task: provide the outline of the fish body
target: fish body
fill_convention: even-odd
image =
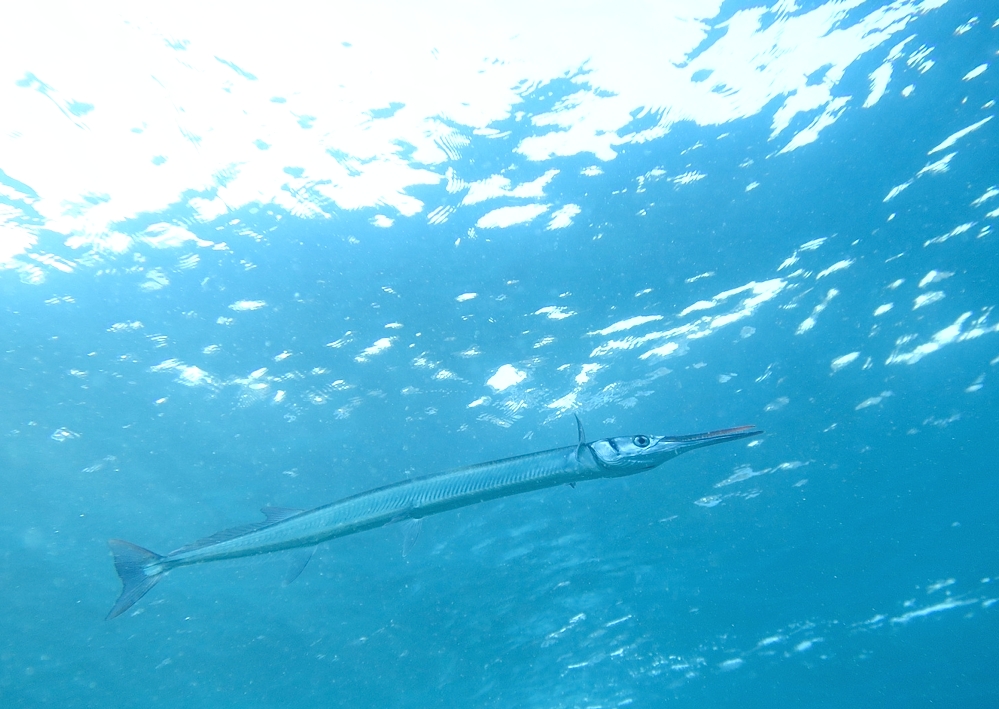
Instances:
[[[601,478],[626,476],[649,470],[689,450],[762,433],[751,425],[686,436],[661,436],[641,435],[610,438],[586,443],[582,424],[578,424],[579,440],[575,445],[475,465],[386,485],[310,510],[264,507],[264,521],[229,529],[162,555],[122,540],[109,540],[117,571],[123,583],[123,592],[108,615],[110,620],[126,611],[171,569],[189,565],[294,549],[306,550],[299,565],[293,571],[290,581],[302,571],[319,543],[405,520],[414,520],[490,500],[561,485]]]

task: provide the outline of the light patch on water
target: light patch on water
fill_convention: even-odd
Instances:
[[[782,279],[772,279],[762,282],[753,281],[741,287],[717,294],[713,300],[717,302],[723,302],[732,296],[747,292],[752,294],[744,298],[734,310],[729,313],[710,318],[705,329],[695,335],[691,335],[691,338],[705,336],[716,330],[753,315],[760,305],[773,299],[786,287],[787,283]]]
[[[671,178],[671,181],[676,185],[687,185],[705,178],[706,174],[696,171],[689,171]]]
[[[182,365],[178,367],[178,381],[183,384],[188,386],[213,385],[215,381],[207,372],[196,366],[186,366]]]
[[[358,355],[353,359],[357,362],[366,362],[371,357],[382,353],[391,347],[396,339],[395,337],[385,337],[377,340],[370,346],[366,348]]]
[[[123,322],[115,323],[106,330],[109,332],[118,333],[128,331],[135,331],[143,328],[144,326],[141,321],[129,321],[127,322]]]
[[[503,364],[485,383],[497,392],[503,391],[524,381],[527,377],[526,372],[516,369],[512,364]]]
[[[967,222],[956,227],[949,232],[940,236],[929,239],[924,242],[924,247],[935,244],[943,243],[954,237],[967,232],[976,225],[976,222]]]
[[[148,227],[138,236],[138,240],[158,249],[175,248],[183,246],[188,242],[192,242],[200,247],[214,247],[214,243],[199,237],[189,230],[176,224],[158,223]]]
[[[479,218],[475,227],[484,229],[503,228],[521,224],[528,224],[549,209],[548,205],[539,204],[502,207],[491,211]]]
[[[916,347],[908,352],[902,352],[898,348],[907,343],[911,338],[904,339],[897,342],[896,349],[886,360],[886,364],[914,364],[926,356],[935,352],[948,345],[955,343],[977,338],[985,334],[999,332],[999,326],[991,326],[987,324],[988,312],[976,319],[971,321],[967,330],[963,329],[973,314],[969,311],[964,313],[956,319],[954,323],[934,334],[929,341]]]
[[[662,320],[664,316],[656,315],[651,316],[637,316],[622,320],[602,329],[588,332],[587,335],[592,336],[599,335],[603,336],[630,329],[652,322]]]
[[[548,318],[554,320],[562,320],[576,315],[576,313],[563,306],[546,306],[539,309],[534,312],[535,315],[544,315]]]
[[[49,437],[53,440],[60,443],[81,438],[81,434],[64,427],[60,427],[53,432]]]
[[[228,306],[231,310],[239,312],[246,311],[254,311],[266,307],[267,303],[262,300],[241,300],[233,303]]]
[[[893,69],[891,62],[886,62],[873,71],[869,76],[870,82],[869,94],[863,104],[863,108],[869,108],[877,104],[885,94],[891,78]]]
[[[170,281],[166,274],[160,269],[151,269],[146,274],[146,280],[139,286],[141,290],[148,292],[159,290],[169,285]]]
[[[694,501],[695,505],[705,508],[713,508],[719,505],[727,499],[736,498],[740,498],[748,500],[753,499],[759,496],[761,492],[757,487],[744,492],[733,492],[725,494],[718,494],[705,496]]]
[[[717,306],[719,303],[713,300],[711,301],[700,300],[682,310],[679,314],[679,317],[684,317],[690,313],[713,308]]]
[[[978,376],[964,391],[967,393],[973,393],[978,391],[983,388],[985,377],[984,373]]]
[[[978,17],[973,17],[965,23],[955,28],[954,33],[955,36],[959,36],[965,34],[978,24]]]
[[[848,268],[855,262],[851,259],[844,260],[841,260],[818,273],[814,279],[818,280],[834,273]]]
[[[910,186],[914,182],[911,179],[892,188],[884,198],[883,201],[885,203],[889,202]]]
[[[520,11],[492,17],[488,23],[463,25],[461,33],[435,19],[448,14],[434,3],[422,15],[388,15],[380,25],[348,12],[331,32],[302,9],[285,12],[277,21],[248,12],[235,18],[208,14],[195,26],[185,26],[184,62],[178,62],[169,18],[128,10],[120,22],[109,22],[105,12],[94,12],[68,39],[38,30],[12,34],[9,52],[52,84],[35,85],[57,109],[55,118],[24,96],[25,88],[10,81],[2,90],[6,171],[33,187],[43,227],[65,237],[69,248],[126,249],[136,242],[174,249],[183,244],[229,250],[177,224],[153,225],[137,237],[116,234],[113,227],[136,214],[156,213],[183,199],[195,222],[207,223],[252,205],[271,204],[304,218],[327,219],[336,210],[377,209],[372,225],[397,229],[401,220],[427,211],[412,187],[443,184],[450,195],[464,193],[460,209],[497,198],[540,200],[561,174],[553,168],[520,184],[511,183],[508,169],[476,182],[464,181],[456,168],[473,139],[507,138],[511,132],[497,123],[517,115],[525,87],[541,87],[586,66],[588,81],[529,117],[533,132],[516,143],[515,152],[536,165],[554,157],[585,154],[607,162],[628,145],[644,145],[669,133],[677,121],[714,127],[760,115],[774,106],[771,139],[782,136],[784,153],[811,143],[842,116],[850,99],[837,89],[848,68],[878,50],[937,3],[901,2],[845,15],[835,2],[777,14],[763,26],[747,11],[729,19],[725,34],[706,42],[719,10],[711,4],[678,14],[667,6],[647,8],[641,24],[626,14],[602,19],[600,40],[578,41],[594,32],[594,14],[532,6],[532,22]],[[506,206],[478,218],[480,229],[527,223],[549,210],[548,204]],[[871,74],[866,106],[874,106],[887,91],[904,39]],[[172,113],[159,110],[169,86],[189,87],[179,131]],[[94,45],[119,46],[127,42],[132,61],[110,65],[110,57],[88,51]],[[691,166],[669,178],[677,187],[706,179],[704,170]],[[907,56],[908,65],[923,73],[934,64],[925,45]],[[620,69],[623,56],[629,66],[665,67],[652,82]],[[124,115],[144,141],[142,150],[129,149],[119,122]],[[66,157],[57,171],[34,158],[55,144]],[[578,213],[573,204],[556,210],[547,228],[564,228]],[[45,12],[28,3],[21,27],[45,27]],[[318,73],[336,65],[338,88],[334,104]],[[32,248],[34,226],[22,228],[11,258]],[[55,261],[40,267],[20,267],[22,279],[42,283],[46,267],[59,268]],[[91,80],[116,70],[128,94]],[[229,233],[258,240],[265,238],[234,218]],[[445,204],[431,211],[427,221],[441,224],[456,208]],[[210,183],[219,186],[212,198],[183,196]],[[241,65],[269,68],[259,79],[226,58],[237,55]],[[274,77],[290,77],[279,99],[273,97]],[[75,96],[84,96],[101,110],[80,112]],[[52,62],[56,56],[75,56],[72,71]],[[226,38],[264,35],[269,42],[230,42]],[[604,173],[597,164],[581,169],[586,177]],[[982,63],[965,75],[968,81],[988,68]],[[94,171],[91,155],[103,155],[102,169]],[[227,95],[221,103],[212,102],[221,85]],[[375,113],[393,102],[406,109]],[[397,56],[407,56],[406,71],[399,71]],[[203,159],[183,159],[194,148]],[[539,28],[561,26],[555,35]]]
[[[764,408],[764,412],[774,412],[779,410],[788,405],[790,401],[788,397],[783,396],[775,399],[769,403]]]
[[[999,190],[995,186],[991,186],[979,197],[974,200],[971,204],[971,206],[976,207],[980,206],[995,197],[999,195]]]
[[[63,273],[72,273],[76,266],[76,264],[54,254],[44,253],[28,253],[28,257],[37,262],[51,267]],[[155,273],[163,273],[156,269]],[[163,274],[162,278],[166,278]],[[1,219],[3,214],[0,214]],[[5,227],[4,232],[7,232]],[[7,233],[4,233],[5,238]]]
[[[829,240],[829,236],[821,236],[816,239],[811,239],[798,247],[798,251],[816,251],[821,246]]]
[[[934,583],[927,586],[927,594],[931,594],[942,589],[952,586],[956,583],[956,579],[952,578],[948,578]]]
[[[603,365],[592,363],[582,364],[581,370],[574,379],[577,384],[581,386],[589,381],[590,381],[590,375],[602,369]]]
[[[825,104],[820,115],[813,119],[809,125],[799,131],[777,154],[783,154],[800,148],[817,140],[821,131],[828,127],[837,121],[847,106],[850,97],[844,96],[833,98],[824,95],[823,100]],[[770,134],[773,138],[785,128],[788,121],[787,114],[794,115],[806,107],[814,109],[823,105],[813,103],[818,97],[806,88],[798,97],[789,97],[782,108],[777,111],[774,118],[775,130]],[[817,85],[807,88],[816,88]],[[785,125],[779,125],[780,121]]]
[[[630,614],[610,621],[605,624],[605,627],[611,627],[627,621],[631,619],[634,616]]]
[[[818,316],[827,308],[829,304],[840,292],[836,289],[830,289],[823,300],[814,307],[810,315],[803,321],[799,325],[796,331],[797,336],[803,334],[813,329],[816,325]]]
[[[852,363],[859,357],[860,353],[856,351],[836,358],[831,362],[831,368],[833,374]]]
[[[926,174],[941,174],[949,171],[949,165],[954,156],[958,153],[952,152],[934,162],[928,163],[918,171],[916,176],[920,177]]]
[[[567,204],[553,212],[549,222],[546,228],[548,230],[562,229],[572,225],[574,219],[581,211],[580,206],[573,204]]]
[[[713,485],[716,489],[739,483],[757,477],[790,470],[794,470],[806,466],[807,463],[795,460],[782,463],[776,466],[766,468],[759,470],[754,470],[750,465],[743,465],[738,467],[729,477]]]
[[[556,169],[550,169],[535,180],[511,187],[511,182],[507,177],[500,175],[493,175],[483,180],[470,183],[466,194],[462,201],[463,205],[473,205],[491,199],[502,197],[511,197],[533,199],[538,199],[544,196],[546,187],[560,171]]]
[[[661,357],[665,357],[675,353],[681,348],[677,342],[667,342],[666,344],[659,346],[648,351],[639,356],[639,360],[644,360],[654,356]]]
[[[458,302],[466,302],[474,299],[478,297],[478,293],[472,292],[469,292],[458,295],[455,299]]]
[[[889,391],[882,391],[879,395],[867,398],[856,406],[855,410],[860,410],[881,404],[884,400],[893,395],[893,392]]]
[[[546,405],[548,409],[556,409],[560,413],[576,408],[577,404],[577,392],[571,392]]]
[[[890,619],[891,624],[905,624],[916,618],[920,618],[953,609],[977,603],[978,599],[962,600],[950,598],[943,602],[916,610],[908,612]]]
[[[918,285],[921,289],[928,285],[942,281],[954,275],[953,272],[938,271],[934,269],[928,272],[920,281]]]
[[[931,291],[915,298],[912,310],[916,310],[932,304],[944,299],[945,295],[944,291]]]
[[[331,342],[327,343],[326,346],[334,349],[338,349],[349,343],[353,341],[352,332],[347,330],[343,337]]]
[[[993,116],[987,116],[987,117],[952,134],[939,144],[926,153],[930,155],[935,153],[952,147],[958,140],[971,133],[992,120]]]
[[[794,648],[795,652],[801,653],[805,652],[809,650],[817,643],[823,641],[823,638],[819,637],[802,641],[796,644]]]
[[[986,72],[989,66],[987,62],[979,65],[970,71],[965,75],[962,78],[963,81],[968,81],[972,80]]]

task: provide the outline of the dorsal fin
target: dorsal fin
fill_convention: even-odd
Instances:
[[[270,524],[266,520],[260,522],[247,524],[219,531],[207,537],[203,538],[172,551],[168,556],[203,548],[219,543],[224,542],[260,529]]]
[[[296,516],[305,510],[294,508],[271,506],[266,506],[260,509],[265,516],[267,524],[274,523]]]
[[[578,437],[578,441],[575,454],[577,462],[579,461],[583,448],[586,444],[586,438],[583,424],[579,416],[574,413],[574,415],[577,425]]]
[[[203,548],[239,537],[296,515],[303,511],[298,509],[274,507],[265,507],[261,510],[265,516],[265,520],[238,526],[219,531],[207,537],[203,538],[170,552],[171,555]]]

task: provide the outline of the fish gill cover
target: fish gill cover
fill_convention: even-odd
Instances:
[[[2,366],[0,699],[8,706],[451,706],[842,705],[851,702],[989,704],[997,701],[999,485],[995,470],[999,181],[996,110],[999,15],[978,2],[507,3],[486,8],[451,2],[140,7],[124,4],[7,7],[0,29],[0,255]],[[280,555],[181,570],[113,624],[102,620],[118,589],[105,540],[120,536],[160,551],[253,519],[264,504],[309,508],[398,479],[574,443],[576,413],[592,437],[685,433],[756,423],[767,436],[688,455],[657,472],[495,501],[428,519],[411,554],[392,527],[324,545],[301,578],[285,589]]]

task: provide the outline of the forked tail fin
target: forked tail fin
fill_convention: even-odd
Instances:
[[[113,619],[126,611],[160,580],[164,572],[162,568],[155,568],[155,563],[164,558],[160,555],[124,540],[112,539],[107,542],[113,554],[115,567],[123,585],[122,592],[105,620]]]

